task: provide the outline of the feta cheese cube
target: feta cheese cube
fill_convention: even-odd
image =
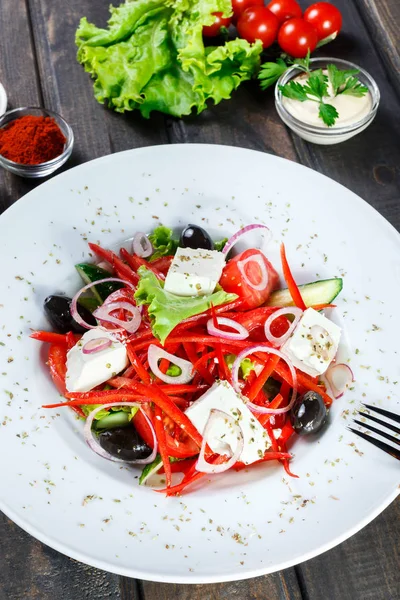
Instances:
[[[220,278],[225,264],[225,257],[222,252],[210,250],[185,248],[178,248],[166,277],[164,288],[167,291],[180,296],[199,296],[213,293],[214,289]]]
[[[320,313],[309,307],[304,313],[292,335],[285,343],[282,347],[281,350],[293,364],[295,367],[313,377],[323,374],[327,369],[334,358],[337,352],[341,334],[341,328]]]
[[[216,383],[186,410],[186,414],[202,436],[212,409],[218,409],[233,416],[242,429],[244,441],[244,447],[239,460],[247,464],[260,460],[271,445],[270,440],[267,433],[256,418],[247,407],[242,397],[236,393],[229,383],[220,381]],[[231,426],[222,419],[216,419],[212,426],[208,443],[212,451],[219,454],[227,453],[232,456],[237,444],[237,438]]]
[[[70,349],[67,355],[66,387],[69,392],[86,392],[103,383],[126,368],[129,363],[125,346],[120,342],[115,340],[108,330],[99,327],[86,332],[73,348]],[[107,338],[111,340],[111,345],[100,351],[88,354],[84,354],[82,350],[85,345],[88,341],[99,338]]]

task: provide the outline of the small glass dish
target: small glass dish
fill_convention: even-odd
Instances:
[[[58,114],[52,111],[38,107],[25,107],[7,111],[0,119],[0,129],[13,121],[24,116],[41,116],[53,118],[56,122],[66,139],[63,151],[60,155],[49,161],[33,165],[18,163],[8,159],[0,154],[0,166],[9,171],[22,177],[29,178],[38,178],[48,176],[64,164],[68,159],[72,152],[74,141],[73,131],[66,121]]]
[[[328,145],[340,143],[345,141],[356,135],[368,127],[375,117],[380,101],[380,94],[379,89],[375,81],[369,74],[369,73],[357,65],[348,61],[328,57],[316,58],[310,60],[310,70],[325,69],[328,64],[333,64],[342,70],[357,69],[359,72],[357,76],[360,82],[368,87],[372,99],[371,107],[367,115],[358,121],[348,125],[327,127],[322,125],[316,126],[303,122],[289,112],[283,104],[283,97],[282,93],[279,89],[279,85],[284,85],[298,75],[305,72],[294,65],[282,74],[275,87],[275,106],[280,117],[289,128],[302,138],[311,143],[323,145]]]

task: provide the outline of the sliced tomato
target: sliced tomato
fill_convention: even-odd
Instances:
[[[224,269],[219,283],[225,291],[237,294],[242,301],[241,309],[246,310],[258,307],[265,303],[268,299],[272,291],[278,287],[279,281],[279,276],[272,265],[261,251],[257,249],[248,249],[232,259],[227,263]]]
[[[199,453],[199,449],[193,440],[181,430],[177,436],[175,425],[171,419],[164,414],[163,419],[164,427],[166,431],[166,444],[169,456],[176,458],[188,458],[198,454]],[[153,438],[151,429],[141,411],[138,411],[133,419],[133,423],[138,433],[149,447],[153,447]]]

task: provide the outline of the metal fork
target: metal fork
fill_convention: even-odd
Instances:
[[[400,449],[381,441],[378,439],[358,430],[348,427],[347,429],[394,457],[400,460]],[[400,438],[397,438],[390,434],[375,427],[371,424],[354,419],[354,423],[363,427],[381,436],[400,447]],[[384,421],[366,412],[358,410],[357,412],[365,418],[370,420],[400,435],[400,427]],[[368,404],[363,404],[362,406],[370,411],[373,411],[390,419],[395,422],[400,423],[400,415],[391,412]]]

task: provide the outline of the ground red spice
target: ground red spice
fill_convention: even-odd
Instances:
[[[17,163],[33,165],[43,163],[53,159],[62,154],[66,140],[61,130],[54,119],[50,117],[28,115],[19,118],[0,129],[0,154],[4,157]]]

